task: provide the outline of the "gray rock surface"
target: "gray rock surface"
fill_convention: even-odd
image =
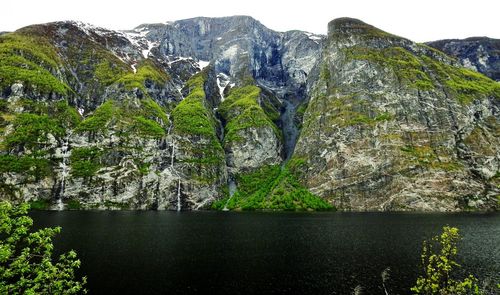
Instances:
[[[194,210],[208,208],[211,203],[224,197],[228,182],[235,186],[235,176],[278,164],[290,170],[299,181],[313,192],[343,210],[414,210],[433,211],[486,210],[498,207],[500,152],[500,92],[498,84],[479,74],[461,69],[461,64],[497,79],[498,41],[489,39],[447,40],[428,44],[458,58],[453,59],[437,50],[379,30],[358,20],[343,18],[328,23],[328,36],[316,35],[302,31],[274,32],[247,15],[221,18],[196,18],[161,24],[143,24],[132,30],[118,32],[78,22],[59,22],[27,27],[13,33],[36,38],[35,48],[48,51],[40,55],[28,48],[17,49],[11,54],[28,59],[27,65],[17,65],[21,71],[34,63],[69,90],[64,93],[48,91],[30,81],[14,81],[0,88],[0,156],[5,168],[0,168],[0,198],[21,201],[47,200],[54,209],[74,207],[75,203],[85,208]],[[20,141],[15,139],[23,113],[45,129]],[[20,163],[30,163],[25,171],[9,165],[13,158]],[[66,103],[73,112],[61,110],[60,102]],[[67,123],[70,116],[86,123]],[[230,97],[243,89],[241,98]],[[58,128],[46,127],[47,120]],[[203,77],[200,88],[197,78]]]
[[[458,59],[463,66],[477,71],[487,76],[496,81],[500,81],[500,40],[484,37],[471,37],[473,38],[461,39],[451,39],[428,42],[426,44],[442,51],[449,55]]]

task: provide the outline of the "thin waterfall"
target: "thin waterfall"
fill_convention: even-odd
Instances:
[[[61,185],[59,193],[56,201],[57,203],[57,207],[56,205],[57,210],[62,210],[64,209],[64,205],[62,201],[63,196],[64,198],[65,190],[66,179],[69,175],[69,171],[68,160],[70,155],[69,154],[69,138],[70,134],[68,134],[65,139],[61,148],[62,158],[62,160],[60,164],[60,168],[62,169],[61,176]]]
[[[174,162],[175,146],[175,140],[172,145],[171,160],[171,168],[173,169]]]
[[[228,205],[230,201],[237,189],[236,184],[233,177],[229,177],[228,183],[229,193],[229,197],[224,206],[223,211],[229,211],[229,208],[226,206]]]
[[[182,208],[181,207],[181,181],[179,178],[178,182],[177,195],[177,212],[180,212]]]

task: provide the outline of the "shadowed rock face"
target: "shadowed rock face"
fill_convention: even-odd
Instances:
[[[426,43],[428,45],[444,52],[449,55],[458,59],[463,66],[477,71],[487,76],[496,81],[500,81],[500,40],[483,37],[474,37],[461,40],[457,39],[440,40]]]
[[[0,97],[0,194],[4,200],[44,200],[54,208],[64,207],[192,210],[204,208],[226,196],[229,182],[233,194],[239,180],[257,171],[275,171],[279,178],[273,185],[273,197],[305,187],[339,208],[349,210],[410,210],[453,211],[471,208],[488,209],[497,206],[499,174],[499,85],[480,74],[459,67],[460,63],[441,52],[380,30],[357,19],[343,18],[329,22],[327,37],[300,31],[274,32],[247,15],[221,18],[195,18],[163,24],[144,24],[130,31],[117,32],[77,22],[60,22],[31,26],[0,37]],[[494,61],[491,49],[481,40],[467,48],[468,60],[489,65]],[[486,59],[481,52],[490,52]]]
[[[216,71],[240,79],[246,75],[250,75],[265,86],[273,89],[284,86],[294,91],[302,87],[308,74],[316,61],[316,57],[321,45],[322,36],[299,31],[293,31],[284,33],[272,31],[253,18],[246,16],[233,16],[235,17],[211,18],[202,17],[178,21],[161,25],[150,25],[146,24],[139,26],[135,30],[145,32],[145,38],[152,42],[157,42],[160,56],[183,56],[201,60],[214,62]]]

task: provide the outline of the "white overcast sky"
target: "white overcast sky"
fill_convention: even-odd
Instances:
[[[347,16],[357,18],[384,30],[419,42],[451,38],[464,38],[474,36],[486,36],[500,39],[500,0],[457,0],[453,1],[443,0],[393,0],[373,1],[367,0],[289,0],[285,1],[267,0],[212,0],[94,0],[1,0],[0,31],[13,31],[26,25],[61,20],[77,20],[112,29],[130,29],[142,23],[156,23],[200,16],[216,17],[235,15],[248,15],[252,16],[271,29],[282,31],[296,29],[325,34],[328,21],[335,18]]]

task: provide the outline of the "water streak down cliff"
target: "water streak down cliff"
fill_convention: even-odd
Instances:
[[[59,208],[160,209],[181,210],[202,209],[222,201],[220,208],[316,209],[327,208],[324,201],[344,210],[412,210],[449,211],[497,208],[499,191],[500,85],[484,76],[464,67],[440,51],[382,31],[358,20],[345,18],[329,22],[327,37],[300,31],[274,32],[247,15],[222,18],[195,18],[164,24],[144,24],[130,31],[118,32],[77,22],[59,22],[31,26],[0,36],[0,197],[16,201],[35,201],[40,206]]]

